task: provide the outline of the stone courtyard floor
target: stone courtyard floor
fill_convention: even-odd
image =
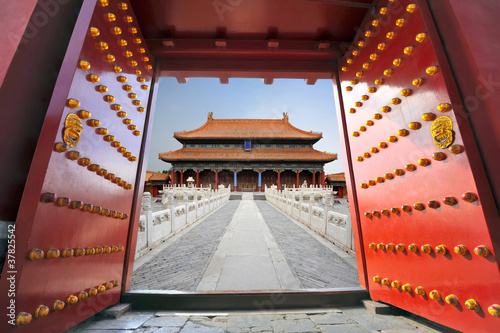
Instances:
[[[421,333],[452,332],[442,328],[434,327],[428,322],[418,317],[398,315],[376,315],[361,307],[338,307],[340,308],[255,312],[212,312],[208,313],[194,312],[145,312],[131,311],[117,319],[101,319],[93,317],[67,331],[67,333],[194,333],[252,332],[273,333],[311,332],[326,333]]]
[[[152,251],[135,262],[132,289],[200,291],[231,290],[273,290],[348,287],[359,285],[355,258],[343,251],[261,199],[254,201],[251,193],[244,193],[242,200],[232,200],[200,221],[171,238]],[[355,307],[254,311],[217,311],[213,312],[185,311],[129,311],[117,319],[107,319],[101,314],[92,317],[66,332],[71,333],[120,333],[133,332],[137,333],[246,332],[316,332],[355,333],[359,332],[410,333],[454,332],[401,310],[393,309],[393,314],[383,315],[372,313],[362,306]]]
[[[135,262],[132,283],[132,290],[171,290],[194,291],[244,290],[288,290],[351,287],[359,285],[355,258],[341,250],[323,238],[283,213],[263,200],[253,200],[253,193],[243,193],[243,200],[232,200],[199,222],[178,234]]]

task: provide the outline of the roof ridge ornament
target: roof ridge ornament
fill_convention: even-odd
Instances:
[[[213,112],[209,112],[207,117],[207,121],[211,121],[209,122],[213,121]]]
[[[283,112],[283,121],[285,122],[289,122],[288,112],[287,114],[287,112]]]

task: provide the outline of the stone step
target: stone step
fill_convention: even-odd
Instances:
[[[229,200],[242,200],[242,194],[240,193],[232,193],[229,198]]]
[[[362,300],[362,302],[366,309],[371,312],[375,314],[390,314],[392,313],[391,308],[389,305],[371,300]]]
[[[119,318],[131,309],[131,304],[125,303],[120,303],[113,306],[111,306],[98,313],[99,318],[110,319],[117,319]]]
[[[259,193],[254,193],[253,198],[255,200],[266,200],[265,195],[265,193],[261,193],[263,192]]]
[[[238,310],[253,310],[264,311],[268,309],[297,309],[333,307],[351,307],[360,305],[360,301],[369,297],[368,293],[363,287],[345,287],[319,290],[315,289],[290,291],[292,290],[266,291],[253,290],[245,291],[225,291],[199,292],[168,290],[130,290],[122,295],[122,301],[132,304],[133,311],[160,311],[164,310],[183,311],[217,311]]]

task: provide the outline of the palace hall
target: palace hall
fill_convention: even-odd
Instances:
[[[172,164],[172,185],[186,184],[189,177],[194,178],[197,187],[202,186],[215,188],[219,185],[225,185],[235,191],[261,191],[264,186],[276,185],[281,189],[285,187],[299,187],[306,181],[308,185],[325,185],[324,164],[337,159],[337,154],[322,152],[314,149],[313,145],[322,138],[322,133],[302,130],[295,127],[289,122],[288,114],[284,113],[282,119],[213,119],[213,112],[209,112],[205,125],[190,131],[175,132],[173,137],[183,145],[181,149],[159,154],[159,159]]]

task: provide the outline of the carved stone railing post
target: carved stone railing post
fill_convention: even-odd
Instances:
[[[299,191],[299,189],[297,189],[294,191],[295,197],[296,199],[298,195],[298,205],[299,207],[298,218],[299,222],[301,219],[302,211],[303,195],[302,191]]]
[[[151,198],[151,193],[149,192],[145,192],[143,193],[141,210],[142,210],[141,214],[146,216],[146,223],[145,227],[146,229],[147,245],[148,247],[152,245],[153,241],[153,219],[152,215]]]
[[[329,193],[325,193],[323,199],[324,216],[325,228],[325,234],[327,234],[328,230],[327,231],[328,225],[328,212],[332,210],[333,210],[333,195]]]
[[[177,218],[176,214],[175,213],[175,208],[178,204],[178,200],[177,196],[175,192],[171,192],[171,193],[167,199],[167,209],[170,209],[171,213],[171,229],[173,233],[175,229],[175,221]]]
[[[209,190],[205,190],[204,193],[204,198],[203,196],[204,204],[204,214],[206,214],[210,211],[209,206]]]
[[[313,207],[315,204],[315,198],[316,200],[315,194],[314,192],[310,192],[309,205],[309,224],[312,224],[313,211]]]
[[[196,218],[200,217],[198,213],[198,192],[199,191],[195,190],[193,192],[193,200],[195,204],[195,206]]]

